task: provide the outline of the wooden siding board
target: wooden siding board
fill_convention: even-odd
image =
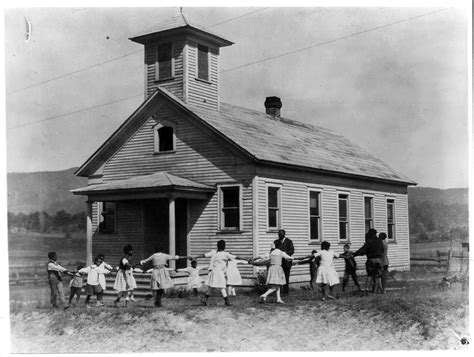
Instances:
[[[267,231],[267,184],[281,184],[281,199],[282,228],[286,230],[288,237],[293,240],[295,248],[295,256],[303,256],[309,254],[313,249],[320,250],[319,244],[315,245],[309,243],[308,190],[317,188],[321,190],[322,214],[322,239],[331,243],[331,249],[342,252],[344,242],[339,241],[338,230],[338,193],[349,194],[350,235],[349,243],[354,251],[363,245],[365,240],[363,205],[364,194],[374,195],[374,221],[376,229],[386,232],[386,197],[393,197],[396,201],[396,212],[397,242],[389,245],[389,257],[392,268],[408,268],[409,264],[408,245],[408,231],[406,195],[402,194],[382,193],[378,191],[362,190],[357,188],[323,185],[316,181],[312,183],[280,179],[259,177],[257,198],[259,215],[257,225],[257,254],[263,254],[268,253],[272,243],[277,237],[277,233]],[[308,270],[306,266],[292,268],[292,276],[308,275]],[[335,260],[335,267],[341,275],[345,267],[343,259]],[[365,269],[365,257],[356,257],[360,271]]]

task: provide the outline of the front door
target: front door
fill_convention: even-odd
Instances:
[[[155,199],[153,200],[144,200],[144,256],[147,257],[154,253],[156,245],[163,246],[164,252],[169,253],[169,199]],[[176,234],[175,241],[176,245],[175,250],[177,255],[187,255],[187,199],[176,199],[175,204],[175,230]],[[176,266],[178,268],[186,267],[187,263],[185,259],[177,261]]]

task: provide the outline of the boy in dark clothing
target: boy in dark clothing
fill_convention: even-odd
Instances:
[[[316,284],[317,271],[320,264],[321,258],[319,257],[314,257],[314,254],[318,251],[314,250],[313,250],[310,255],[305,257],[299,258],[294,262],[299,265],[305,264],[309,264],[310,280],[310,284],[311,290],[314,290],[314,285],[312,284]]]
[[[354,283],[358,290],[361,291],[360,285],[359,285],[356,272],[357,268],[357,265],[355,260],[353,256],[352,257],[353,252],[351,251],[350,250],[350,246],[346,243],[344,246],[344,253],[341,254],[341,257],[343,257],[345,261],[345,267],[343,279],[342,284],[342,291],[344,291],[349,279],[349,276],[351,276]]]

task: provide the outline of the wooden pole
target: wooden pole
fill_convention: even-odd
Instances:
[[[87,202],[87,214],[86,235],[86,266],[90,266],[92,263],[92,234],[93,236],[92,227],[92,202]]]
[[[175,199],[173,198],[169,198],[169,254],[172,256],[176,255],[176,246],[175,241],[176,237],[175,226]],[[176,264],[174,260],[171,260],[169,264],[171,269],[175,269]]]

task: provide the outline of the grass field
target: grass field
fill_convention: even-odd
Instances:
[[[35,287],[15,287],[11,289],[11,353],[135,352],[184,351],[271,351],[275,350],[302,351],[456,349],[462,348],[450,329],[469,336],[468,317],[468,296],[457,283],[447,290],[440,289],[435,282],[437,278],[425,279],[427,271],[419,270],[397,275],[398,282],[391,280],[387,294],[365,296],[350,292],[343,294],[340,299],[323,302],[319,300],[319,295],[309,291],[295,290],[285,298],[286,305],[277,305],[272,302],[262,305],[257,303],[257,295],[252,293],[241,293],[232,300],[233,306],[225,307],[221,298],[211,298],[210,306],[200,306],[199,301],[192,297],[163,299],[164,308],[156,309],[149,300],[139,300],[129,307],[114,308],[111,300],[106,300],[106,306],[87,309],[81,304],[64,311],[49,309],[47,302],[48,292],[44,285]]]

